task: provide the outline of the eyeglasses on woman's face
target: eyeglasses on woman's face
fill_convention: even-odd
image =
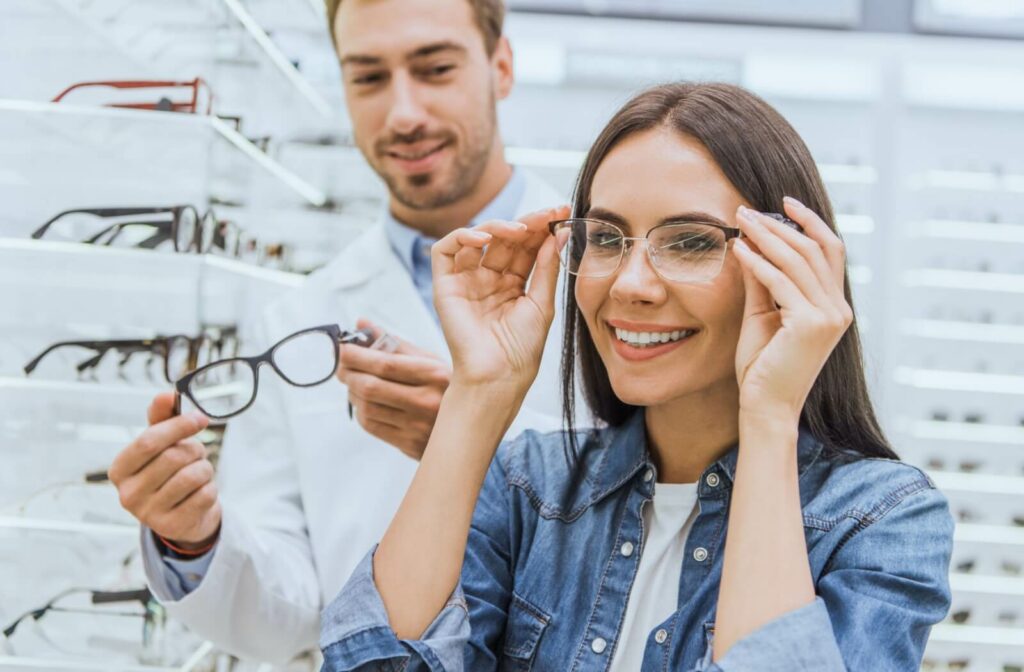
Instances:
[[[630,237],[616,224],[593,218],[575,218],[550,222],[550,232],[565,243],[559,256],[561,264],[572,275],[589,278],[607,277],[615,273],[635,243],[644,244],[651,265],[661,277],[674,282],[699,283],[711,281],[719,274],[724,264],[729,240],[744,236],[738,228],[724,226],[716,222],[691,221],[663,223],[650,229],[644,237]],[[775,213],[763,213],[799,231],[804,231],[799,225],[782,215]]]

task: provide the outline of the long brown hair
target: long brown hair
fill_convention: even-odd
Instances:
[[[582,217],[589,210],[592,182],[603,159],[620,142],[634,134],[663,126],[694,138],[706,148],[737,191],[758,211],[781,212],[784,195],[794,197],[814,211],[835,231],[833,208],[812,156],[798,134],[778,112],[759,97],[740,87],[718,83],[675,83],[655,87],[638,94],[614,115],[590,149],[576,184],[573,217]],[[822,369],[807,398],[800,420],[828,449],[853,451],[867,457],[897,458],[880,427],[868,393],[856,316]],[[563,400],[569,440],[568,455],[574,458],[578,447],[574,424],[575,374],[578,355],[583,396],[596,419],[611,426],[620,425],[639,409],[618,399],[575,299],[575,276],[567,275],[562,372]],[[849,278],[846,273],[845,298],[853,306]]]

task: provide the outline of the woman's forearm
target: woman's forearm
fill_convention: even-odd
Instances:
[[[796,421],[753,419],[740,415],[740,445],[731,502],[716,620],[713,659],[717,661],[738,641],[774,619],[814,601],[815,595],[807,554],[798,482],[797,451],[798,430]]]
[[[418,639],[441,610],[458,583],[474,508],[495,450],[515,416],[523,396],[506,388],[463,387],[454,382],[446,391],[430,438],[416,474],[374,557],[374,577],[394,631],[401,639]]]

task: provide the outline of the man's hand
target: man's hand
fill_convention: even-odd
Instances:
[[[108,472],[109,479],[118,489],[121,505],[138,520],[158,535],[185,550],[199,549],[209,545],[218,535],[221,522],[221,507],[214,479],[214,468],[207,458],[207,448],[193,436],[208,425],[209,420],[198,413],[172,417],[173,393],[162,393],[154,398],[148,412],[149,427],[117,455]]]
[[[449,384],[451,370],[449,365],[439,357],[392,336],[398,343],[398,348],[393,353],[352,345],[341,345],[337,378],[348,387],[349,397],[359,424],[369,433],[396,447],[403,453],[417,460],[421,458],[434,424],[442,397]],[[357,328],[371,328],[378,334],[382,331],[366,320],[359,320]]]

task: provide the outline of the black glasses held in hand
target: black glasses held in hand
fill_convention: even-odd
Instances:
[[[346,343],[369,345],[374,338],[373,331],[366,329],[351,332],[343,330],[337,325],[323,325],[293,333],[275,344],[262,354],[254,357],[236,357],[213,362],[187,374],[175,383],[174,415],[180,414],[182,397],[188,399],[198,410],[211,419],[223,420],[238,415],[250,407],[258,394],[259,368],[267,364],[288,384],[298,387],[310,387],[322,384],[334,376],[339,364],[338,345]]]
[[[720,272],[725,262],[728,240],[744,236],[739,228],[724,226],[720,223],[697,220],[674,221],[662,223],[650,229],[644,237],[630,237],[616,224],[593,218],[574,218],[549,222],[549,231],[558,238],[562,231],[567,231],[565,244],[558,256],[562,265],[571,275],[593,278],[607,277],[615,273],[634,243],[645,243],[649,261],[658,274],[670,281],[696,283],[712,281]],[[761,213],[799,231],[804,232],[799,224],[778,213]]]

